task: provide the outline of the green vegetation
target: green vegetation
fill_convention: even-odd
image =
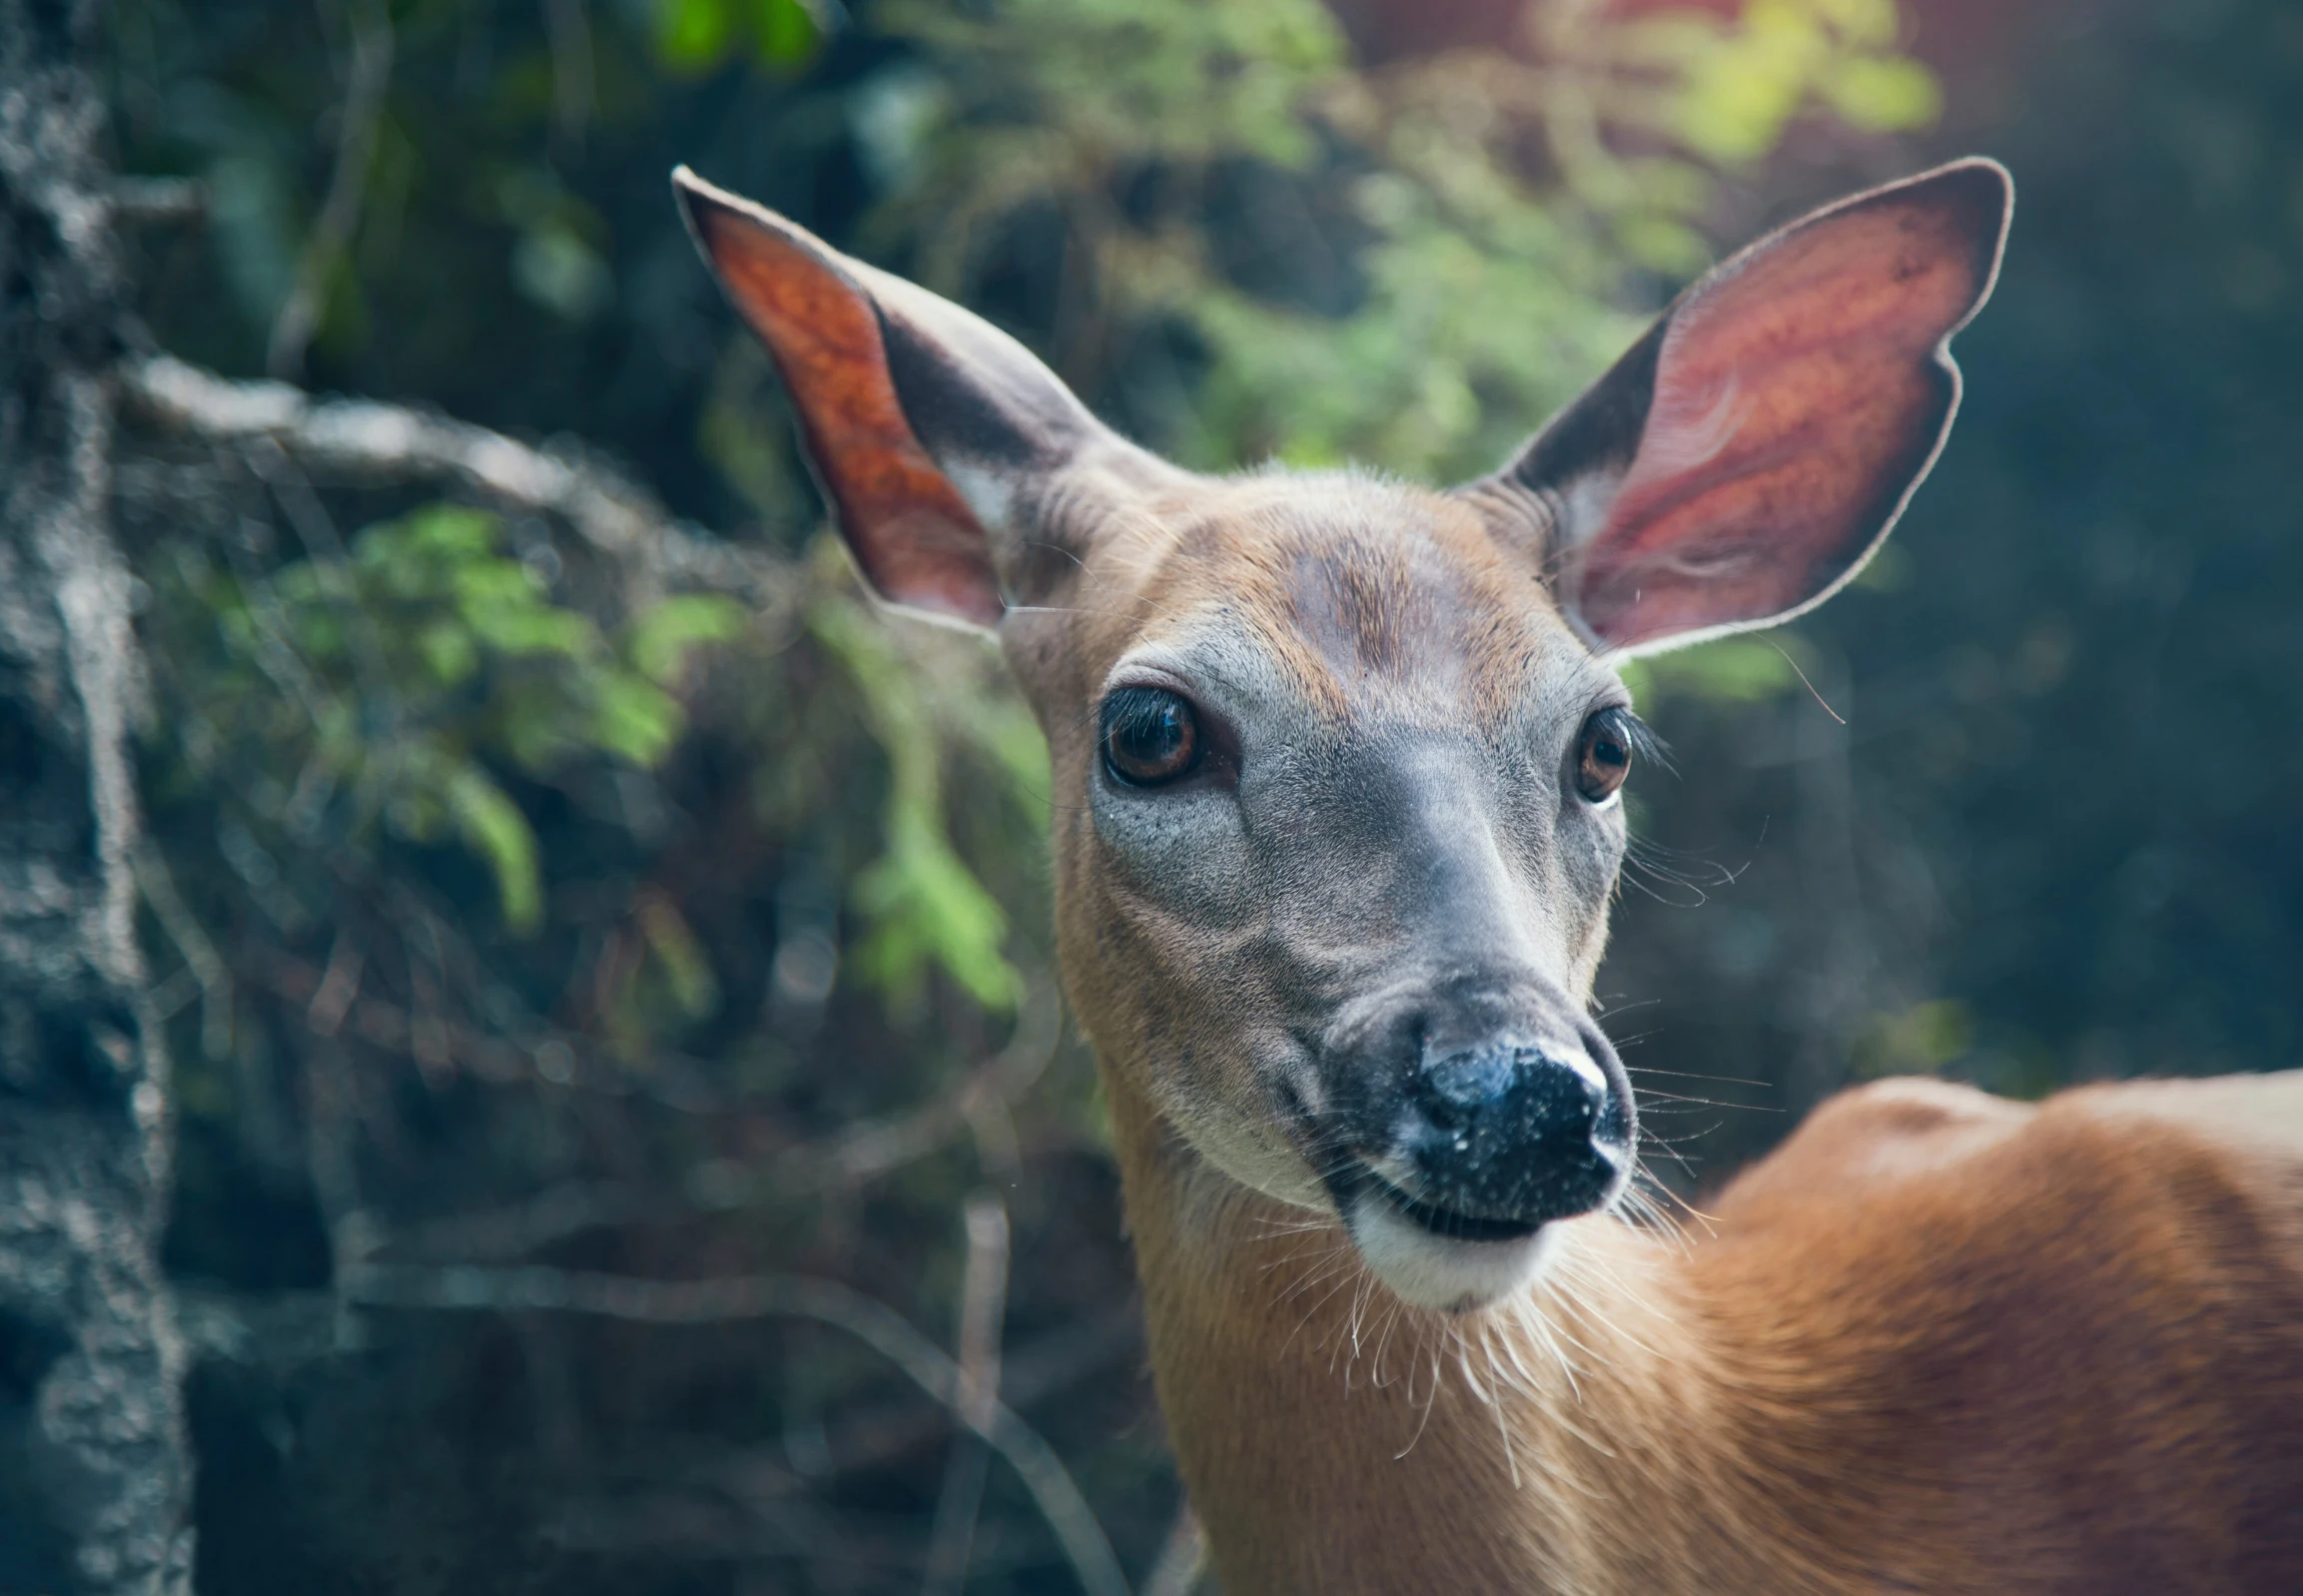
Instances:
[[[472,0],[118,0],[108,72],[123,170],[197,180],[203,219],[141,232],[131,264],[156,345],[221,372],[440,409],[640,480],[730,559],[680,564],[597,539],[560,509],[152,431],[123,501],[153,666],[146,927],[178,1053],[185,1137],[170,1265],[238,1324],[315,1306],[337,1361],[206,1354],[195,1406],[206,1479],[204,1589],[414,1588],[419,1557],[441,1589],[688,1590],[699,1566],[756,1589],[915,1586],[945,1444],[874,1355],[804,1324],[671,1333],[523,1313],[465,1322],[358,1312],[329,1295],[363,1259],[559,1264],[665,1277],[789,1270],[838,1276],[948,1342],[970,1194],[1003,1193],[1018,1236],[1006,1334],[1026,1400],[1140,1579],[1176,1501],[1127,1339],[1128,1274],[1083,1054],[1052,1042],[1042,739],[983,641],[890,618],[861,593],[825,527],[768,363],[721,308],[673,217],[664,175],[679,160],[1008,325],[1116,424],[1195,466],[1345,461],[1441,480],[1481,473],[1610,361],[1680,282],[1799,201],[1921,163],[1915,140],[1947,105],[1963,141],[1984,115],[1903,48],[1934,14],[1881,0],[1768,0],[1696,10],[1532,0],[1485,37],[1419,45],[1395,0],[552,0],[517,8]],[[1796,1109],[1855,1073],[1938,1067],[2031,1093],[2077,1074],[2269,1063],[2303,1037],[2283,987],[2293,951],[2292,529],[2298,131],[2295,20],[2256,0],[2197,24],[2183,7],[2002,62],[2038,100],[2005,149],[2028,188],[2006,291],[1963,344],[1970,416],[1888,561],[1798,629],[1639,662],[1628,675],[1688,777],[1636,776],[1643,885],[1698,916],[1628,897],[1609,1001],[1666,1000],[1634,1064],[1718,1081],[1683,1094]],[[970,1590],[1054,1590],[1070,1579],[1029,1495],[995,1468]],[[1723,1166],[1788,1123],[1659,1098],[1654,1126]]]
[[[186,1166],[172,1254],[187,1278],[322,1286],[458,1214],[609,1182],[647,1212],[687,1210],[673,1251],[634,1268],[817,1267],[939,1324],[953,1289],[960,1196],[987,1180],[1007,1187],[1026,1241],[1008,1334],[1057,1333],[1085,1311],[1056,1259],[1089,1244],[1108,1295],[1126,1278],[1108,1235],[1077,1232],[1110,1178],[1064,1152],[1101,1139],[1085,1070],[1000,1066],[1001,1091],[939,1109],[1048,986],[1045,747],[987,647],[889,618],[863,597],[824,530],[765,361],[720,311],[675,229],[661,175],[682,159],[1009,323],[1087,397],[1156,446],[1202,467],[1345,460],[1441,478],[1485,470],[1629,341],[1658,289],[1701,268],[1722,173],[1748,171],[1804,116],[1874,131],[1923,124],[1934,101],[1884,0],[1771,0],[1744,18],[1618,17],[1584,0],[1530,6],[1517,43],[1368,65],[1320,0],[1011,0],[975,6],[680,0],[612,7],[559,0],[520,20],[470,0],[361,0],[283,22],[263,7],[126,0],[114,70],[130,165],[197,177],[210,199],[204,231],[154,245],[146,307],[166,347],[232,374],[301,369],[314,386],[425,400],[527,435],[569,432],[618,449],[678,508],[750,546],[775,596],[763,612],[630,560],[521,505],[299,477],[292,462],[222,453],[204,463],[233,514],[141,523],[161,709],[152,738],[154,935],[186,962],[163,996],[203,1018],[184,1070]],[[739,1358],[656,1349],[672,1409],[708,1390],[788,1438],[883,1390],[883,1366],[795,1329]],[[1174,1493],[1149,1440],[1107,1438],[1140,1396],[1118,1385],[1084,1429],[1052,1420],[1131,1564],[1161,1534]],[[1656,692],[1748,700],[1782,690],[1781,654],[1736,643],[1652,671]],[[308,1264],[250,1263],[245,1215],[312,1201],[326,1245]],[[1034,1513],[994,1491],[978,1577],[1033,1588]],[[324,1579],[380,1554],[291,1495],[280,1504]],[[337,1398],[377,1449],[434,1396],[385,1412],[377,1393]],[[523,1465],[534,1490],[605,1489],[583,1452]],[[834,1503],[920,1487],[901,1469],[826,1482]],[[536,1244],[626,1255],[614,1221]],[[580,1324],[543,1327],[562,1362],[602,1355]],[[307,345],[282,318],[299,281],[316,285]],[[804,1197],[774,1170],[864,1170]],[[486,1548],[460,1546],[464,1584],[497,1587]],[[404,1536],[446,1535],[419,1501]]]

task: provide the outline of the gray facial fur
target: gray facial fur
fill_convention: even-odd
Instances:
[[[1103,688],[1161,687],[1191,703],[1210,746],[1205,769],[1169,787],[1134,788],[1100,768],[1090,778],[1090,810],[1105,859],[1139,912],[1172,920],[1194,969],[1144,975],[1223,992],[1252,1081],[1247,1103],[1209,1092],[1198,1058],[1172,1057],[1163,1083],[1191,1144],[1233,1179],[1290,1202],[1340,1211],[1358,1234],[1388,1220],[1361,1221],[1344,1170],[1415,1183],[1396,1157],[1404,1105],[1430,1062],[1493,1044],[1558,1058],[1596,1079],[1627,1145],[1631,1096],[1610,1050],[1583,1013],[1625,841],[1620,802],[1590,803],[1571,775],[1581,731],[1593,712],[1629,702],[1618,679],[1531,594],[1512,680],[1475,682],[1459,647],[1426,647],[1410,623],[1370,644],[1367,618],[1338,612],[1322,625],[1323,593],[1307,595],[1312,619],[1284,642],[1266,635],[1251,606],[1213,600],[1183,615],[1114,663]],[[1399,617],[1445,616],[1457,582],[1436,549],[1418,550],[1413,524],[1385,529],[1402,582],[1385,590]],[[1336,692],[1308,693],[1302,680],[1307,642]],[[1294,566],[1319,582],[1316,529]],[[1434,1237],[1432,1251],[1468,1244]]]

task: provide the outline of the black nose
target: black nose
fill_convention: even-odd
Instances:
[[[1425,1061],[1412,1078],[1395,1131],[1393,1154],[1414,1169],[1420,1204],[1474,1218],[1532,1226],[1592,1210],[1608,1199],[1629,1154],[1629,1114],[1597,1064],[1581,1056],[1570,1062],[1539,1046],[1490,1042]]]

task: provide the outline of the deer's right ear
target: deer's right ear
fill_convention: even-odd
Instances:
[[[986,627],[998,624],[1012,596],[1033,587],[1034,553],[1063,534],[1038,514],[1056,478],[1091,453],[1147,459],[1100,424],[1055,376],[1011,337],[936,295],[841,254],[772,211],[707,184],[682,167],[673,182],[690,230],[732,304],[767,347],[793,399],[808,456],[857,563],[872,586],[891,603]]]

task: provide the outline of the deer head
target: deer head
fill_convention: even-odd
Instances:
[[[689,224],[736,308],[771,351],[796,403],[807,449],[861,571],[889,603],[996,631],[1046,730],[1053,760],[1059,937],[1068,990],[1109,1081],[1222,1180],[1341,1219],[1372,1271],[1411,1304],[1457,1310],[1492,1302],[1540,1268],[1551,1224],[1607,1206],[1627,1183],[1637,1127],[1624,1069],[1587,1010],[1627,836],[1619,794],[1641,734],[1614,661],[1799,614],[1850,580],[1885,536],[1943,442],[1959,393],[1947,343],[1990,292],[2010,202],[2004,170],[1972,159],[1845,201],[1765,238],[1690,287],[1606,375],[1491,477],[1443,492],[1357,471],[1193,475],[1118,437],[1015,341],[955,305],[840,254],[777,215],[679,172]]]

